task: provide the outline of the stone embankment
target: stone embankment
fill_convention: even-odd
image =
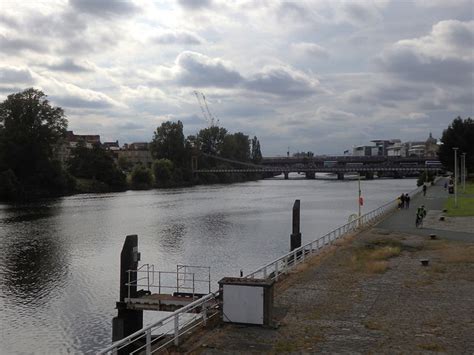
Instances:
[[[468,228],[452,232],[446,225],[441,230],[437,218],[435,223],[427,220],[422,230],[414,228],[415,208],[423,203],[433,214],[442,209],[442,203],[447,196],[440,185],[429,188],[427,196],[417,196],[412,202],[410,209],[398,211],[374,227],[337,243],[321,255],[315,257],[278,283],[275,292],[275,328],[222,324],[215,329],[193,336],[179,351],[196,354],[301,353],[410,353],[439,352],[457,354],[474,354],[474,232],[474,220],[470,217],[462,221]],[[428,260],[428,266],[422,266],[421,260]],[[430,234],[436,234],[436,239],[431,239]]]

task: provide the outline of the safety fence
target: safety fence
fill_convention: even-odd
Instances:
[[[168,346],[172,344],[178,347],[180,338],[197,327],[205,325],[208,320],[218,314],[217,305],[218,307],[218,292],[211,293],[183,307],[154,323],[149,325],[138,331],[114,343],[97,354],[116,354],[120,351],[129,354],[144,354],[148,355],[160,352]]]
[[[164,349],[171,344],[178,346],[181,337],[197,327],[203,325],[211,318],[219,314],[218,306],[220,293],[215,291],[177,310],[169,315],[118,341],[97,354],[116,354],[120,350],[124,350],[130,354],[144,354],[148,355],[156,353]],[[278,281],[279,276],[289,271],[299,264],[302,263],[312,255],[319,253],[321,249],[348,234],[369,225],[397,208],[397,200],[393,200],[345,224],[259,268],[246,276],[248,278],[270,278]],[[420,187],[408,193],[412,198],[421,191]],[[150,284],[150,272],[148,272],[146,283]]]
[[[311,255],[319,253],[321,249],[339,239],[349,233],[353,232],[374,222],[390,212],[396,209],[398,205],[397,200],[393,200],[341,226],[318,238],[286,254],[246,275],[247,278],[270,278],[278,281],[279,275],[286,273],[299,264],[305,261]],[[408,194],[413,197],[421,191],[422,187],[417,188]]]

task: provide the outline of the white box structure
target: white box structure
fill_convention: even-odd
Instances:
[[[261,325],[268,325],[271,321],[271,317],[273,305],[273,281],[257,279],[233,278],[224,278],[219,283],[221,287],[223,304],[222,311],[222,318],[224,322]]]

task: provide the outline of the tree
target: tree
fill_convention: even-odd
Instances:
[[[198,133],[197,138],[200,150],[204,153],[212,155],[220,155],[224,141],[224,139],[227,134],[227,129],[216,126],[212,126],[207,128],[203,129]]]
[[[162,123],[161,126],[156,129],[150,149],[154,159],[167,159],[171,161],[176,165],[181,166],[186,162],[185,138],[183,132],[183,125],[181,121],[175,122],[168,121]]]
[[[453,121],[443,133],[441,140],[442,144],[440,147],[438,154],[440,160],[445,167],[454,172],[454,153],[453,148],[458,147],[458,158],[462,153],[466,153],[466,160],[465,162],[467,170],[472,172],[474,168],[474,120],[468,118],[463,120],[461,117],[457,117]]]
[[[239,161],[246,162],[250,160],[250,146],[248,136],[240,132],[228,135],[225,136],[222,146],[222,150],[221,153],[222,157]]]
[[[136,189],[146,189],[152,186],[153,184],[153,177],[150,169],[147,168],[141,165],[137,165],[133,170],[131,176],[132,187]]]
[[[262,159],[262,155],[259,141],[255,135],[251,142],[251,151],[250,158],[253,163],[258,164],[260,163]]]
[[[0,167],[1,171],[10,170],[14,175],[9,174],[9,180],[14,179],[23,188],[27,197],[33,197],[33,195],[58,194],[67,190],[68,179],[64,176],[65,172],[59,164],[54,162],[54,148],[66,134],[67,122],[63,108],[51,106],[44,93],[39,90],[30,88],[21,92],[9,95],[6,100],[0,103]]]
[[[173,174],[174,167],[173,162],[167,159],[160,159],[153,162],[153,173],[155,177],[156,184],[159,186],[165,186],[169,184]]]
[[[68,163],[70,173],[75,176],[81,178],[98,180],[107,184],[111,188],[115,190],[120,190],[126,187],[126,176],[118,169],[109,153],[102,147],[98,144],[94,145],[92,149],[87,148],[84,142],[80,142],[71,152],[71,157]]]

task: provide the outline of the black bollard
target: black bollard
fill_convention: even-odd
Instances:
[[[133,310],[127,309],[125,298],[133,298],[137,297],[137,287],[135,286],[128,287],[127,285],[128,281],[136,283],[137,277],[137,272],[131,272],[129,277],[128,270],[138,270],[138,262],[140,259],[140,254],[138,251],[138,235],[128,235],[125,240],[121,253],[120,272],[120,300],[117,302],[118,316],[113,318],[112,335],[112,341],[115,342],[143,328],[143,311],[139,310]],[[132,349],[126,347],[118,351],[118,354],[128,354]]]
[[[292,251],[300,247],[301,247],[301,243],[300,222],[300,200],[298,199],[294,201],[293,210],[292,229],[292,233],[290,236],[290,251]]]

